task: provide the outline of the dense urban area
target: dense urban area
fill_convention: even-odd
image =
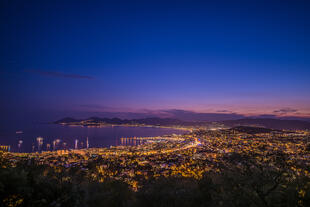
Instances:
[[[180,135],[173,135],[158,137],[131,138],[144,144],[133,146],[115,146],[108,148],[95,148],[47,151],[32,153],[15,153],[5,152],[1,153],[0,197],[2,206],[310,206],[310,131],[288,131],[249,127],[235,127],[230,129],[212,130],[196,130]]]

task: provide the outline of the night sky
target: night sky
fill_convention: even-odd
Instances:
[[[180,109],[198,112],[219,113],[233,113],[249,115],[258,114],[272,114],[282,116],[310,116],[310,4],[305,1],[294,0],[290,1],[211,1],[217,3],[206,3],[207,1],[102,1],[30,1],[0,0],[0,78],[1,84],[0,93],[1,121],[6,124],[8,118],[21,120],[26,117],[47,120],[64,116],[85,116],[89,113],[112,112],[138,112],[155,113],[163,110]]]

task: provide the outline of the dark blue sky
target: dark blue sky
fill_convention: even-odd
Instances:
[[[2,0],[0,4],[0,53],[1,109],[7,114],[23,115],[27,114],[76,113],[108,111],[129,111],[179,109],[207,112],[234,112],[244,114],[276,114],[281,110],[290,115],[310,115],[310,11],[310,4],[305,1],[294,0],[290,1],[162,1],[47,1],[30,1]]]

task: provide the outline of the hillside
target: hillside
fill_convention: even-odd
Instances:
[[[272,129],[276,129],[295,130],[301,130],[310,129],[310,122],[298,120],[290,120],[270,119],[240,119],[238,120],[234,120],[224,121],[220,122],[222,123],[226,126],[230,127],[243,126],[251,126],[268,128]]]

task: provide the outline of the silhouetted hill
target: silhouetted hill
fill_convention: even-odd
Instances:
[[[267,133],[268,133],[275,131],[279,131],[279,132],[282,130],[277,130],[266,128],[257,127],[243,126],[236,126],[238,127],[233,127],[232,129],[238,132],[240,132],[250,134]]]
[[[140,124],[155,125],[180,125],[186,123],[183,121],[181,121],[177,119],[165,118],[159,118],[154,117],[154,118],[137,119],[135,119],[131,120],[131,122]]]
[[[277,129],[296,130],[301,130],[310,129],[310,122],[298,120],[290,120],[270,119],[240,119],[238,120],[234,120],[224,121],[220,122],[222,123],[226,126],[230,127],[241,126],[250,126],[263,127],[273,129]]]
[[[170,125],[182,125],[187,123],[176,119],[166,118],[159,118],[153,117],[155,118],[134,119],[129,119],[131,120],[126,119],[112,118],[107,118],[91,117],[87,119],[77,120],[79,119],[69,118],[69,117],[53,122],[56,124],[66,123],[64,124],[76,123],[82,121],[87,121],[93,123],[97,123],[116,124],[139,124],[165,126]]]
[[[159,117],[136,119],[131,119],[109,118],[91,117],[87,119],[76,119],[68,117],[54,122],[54,123],[59,124],[63,123],[66,124],[77,124],[90,125],[98,123],[113,124],[119,124],[117,125],[126,124],[139,124],[143,125],[166,126],[171,126],[175,125],[184,126],[193,126],[200,127],[211,126],[215,123],[198,121],[199,122],[187,121],[182,121],[177,119],[169,118],[157,118]],[[310,129],[310,122],[298,120],[289,120],[271,119],[263,118],[265,119],[255,118],[248,118],[246,119],[231,120],[216,122],[224,125],[228,127],[245,126],[250,126],[268,128],[272,129],[301,130]],[[83,121],[85,123],[80,123]]]

